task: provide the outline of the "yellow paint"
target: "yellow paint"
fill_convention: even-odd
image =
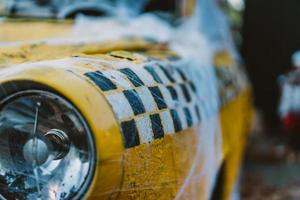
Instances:
[[[207,156],[206,152],[201,149],[204,142],[199,135],[200,127],[195,127],[173,135],[169,135],[161,139],[126,150],[123,148],[122,139],[118,123],[109,105],[96,86],[78,77],[85,72],[101,68],[110,68],[110,64],[98,66],[91,64],[79,63],[75,66],[66,66],[66,68],[59,68],[48,66],[38,66],[24,70],[20,70],[0,80],[0,84],[10,81],[23,80],[29,80],[49,86],[72,102],[80,111],[89,125],[93,133],[97,150],[97,159],[96,174],[91,187],[86,197],[93,200],[106,199],[174,199],[183,185],[193,166],[194,168],[192,175],[193,179],[186,184],[185,193],[179,199],[208,199],[207,186],[207,176],[199,177],[203,169],[204,161]],[[175,55],[160,46],[146,42],[139,39],[76,45],[61,45],[51,46],[43,44],[27,45],[19,47],[5,48],[0,48],[0,67],[7,67],[12,64],[60,58],[76,55],[89,58],[100,57],[108,60],[121,59],[107,55],[101,55],[101,53],[111,52],[113,50],[142,51],[149,56],[162,58]],[[220,118],[222,133],[223,151],[226,173],[224,199],[227,199],[231,192],[237,176],[250,122],[252,110],[250,89],[245,89],[240,95],[221,109]],[[27,34],[19,37],[26,40],[39,39],[50,36],[46,33],[52,25],[41,23],[32,30],[44,27],[45,32],[34,35]],[[216,59],[217,66],[227,66],[233,63],[227,53],[222,52]],[[64,24],[55,31],[48,33],[52,35],[64,34],[64,30],[68,31],[70,25]],[[112,53],[119,55],[126,56],[136,62],[142,61],[123,51]],[[13,30],[13,22],[11,27],[7,25],[0,29],[0,37],[9,29]],[[27,27],[21,23],[18,27],[21,33]],[[14,40],[7,36],[6,41]]]
[[[8,42],[25,41],[40,40],[52,37],[56,37],[66,35],[71,33],[71,28],[73,23],[70,21],[61,21],[59,22],[46,20],[44,21],[15,19],[13,20],[8,20],[0,23],[0,42]]]
[[[224,195],[224,199],[228,199],[232,191],[239,174],[240,166],[243,158],[243,154],[247,138],[250,128],[252,116],[253,113],[251,89],[245,89],[238,97],[221,109],[220,118],[222,131],[223,145],[223,151],[225,155],[224,163],[225,165],[225,172]]]
[[[167,135],[162,139],[156,140],[149,144],[145,144],[131,149],[126,150],[124,157],[124,178],[119,199],[174,199],[186,178],[189,174],[191,167],[196,156],[200,156],[196,153],[199,138],[198,137],[197,129],[193,128],[174,135]],[[198,195],[192,191],[199,186],[195,185],[188,185],[186,192],[191,191],[194,195]],[[179,199],[190,199],[191,195],[185,193],[185,197]],[[201,169],[202,162],[197,162],[197,168]]]
[[[73,73],[65,71],[66,70],[40,66],[23,72],[19,72],[0,81],[3,83],[12,80],[29,80],[44,84],[53,88],[76,105],[86,119],[94,134],[98,156],[96,175],[89,193],[88,199],[104,199],[112,196],[118,199],[155,199],[173,199],[181,188],[191,169],[192,164],[196,161],[196,169],[191,176],[196,176],[202,173],[203,161],[206,155],[197,152],[201,138],[199,138],[199,128],[195,127],[176,134],[167,136],[162,139],[130,149],[124,150],[121,136],[119,128],[110,107],[96,88],[90,84],[78,78],[74,73],[81,74],[92,69],[85,68],[79,70],[74,67]],[[220,117],[223,137],[224,154],[227,172],[226,195],[230,194],[238,172],[249,123],[251,107],[250,100],[250,92],[246,91],[235,100],[231,102],[222,109]],[[198,179],[193,179],[188,183],[183,196],[179,199],[190,199],[192,195],[198,199],[204,199],[208,198],[206,180],[206,176]],[[236,126],[231,126],[233,121]],[[42,76],[47,73],[47,77]]]
[[[198,144],[198,129],[189,129],[183,132],[157,140],[150,144],[141,145],[124,151],[120,131],[110,107],[96,87],[87,82],[79,78],[76,74],[80,74],[92,70],[83,68],[79,70],[75,67],[68,67],[69,70],[52,67],[48,67],[41,65],[29,69],[17,71],[13,74],[1,79],[0,84],[11,81],[28,80],[48,86],[54,89],[60,94],[72,102],[79,110],[85,118],[91,129],[94,134],[98,157],[96,175],[88,195],[88,199],[104,199],[112,196],[121,199],[141,199],[146,196],[150,199],[154,198],[169,199],[175,196],[189,172],[192,163],[197,155],[195,151]],[[196,185],[190,185],[187,189],[193,189]],[[197,163],[197,167],[201,170],[201,163]],[[46,78],[43,74],[47,74]]]
[[[195,8],[197,0],[182,0],[182,15],[188,17],[192,16],[195,10]]]
[[[103,96],[99,93],[97,88],[92,86],[90,83],[79,78],[74,74],[75,70],[71,72],[64,69],[60,69],[42,66],[38,66],[31,69],[19,71],[0,80],[1,84],[11,81],[25,80],[32,81],[51,87],[74,104],[83,115],[90,127],[95,139],[97,158],[96,174],[91,188],[90,189],[90,194],[100,194],[104,197],[109,196],[111,191],[115,191],[119,186],[122,176],[122,163],[123,145],[120,131],[114,116],[109,106]]]
[[[220,50],[222,51],[218,51],[215,55],[214,58],[214,62],[215,66],[220,67],[222,67],[231,66],[235,64],[235,62],[230,54],[227,50]]]
[[[115,41],[111,41],[99,43],[92,43],[72,45],[60,44],[62,45],[55,45],[37,44],[25,45],[18,47],[14,47],[0,48],[0,68],[3,67],[26,62],[31,62],[45,60],[64,58],[64,57],[73,56],[83,53],[88,55],[92,55],[104,53],[117,50],[126,50],[128,51],[137,49],[142,50],[150,49],[156,46],[143,40],[136,38],[138,39],[134,39]]]

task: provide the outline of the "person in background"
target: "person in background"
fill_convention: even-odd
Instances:
[[[300,150],[300,51],[296,51],[292,56],[292,63],[295,68],[285,75],[280,76],[279,81],[281,88],[281,96],[279,110],[279,114],[281,118],[284,128],[285,134],[288,138],[288,142],[289,146],[296,150]]]
[[[242,34],[243,38],[242,53],[252,82],[255,99],[255,103],[258,109],[262,112],[265,129],[264,132],[271,135],[280,135],[282,128],[277,110],[279,102],[280,91],[277,82],[278,77],[291,69],[292,65],[290,59],[290,55],[300,48],[300,21],[296,19],[300,19],[300,1],[296,0],[263,0],[245,0],[244,24]]]

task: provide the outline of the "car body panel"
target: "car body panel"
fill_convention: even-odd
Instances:
[[[150,64],[157,68],[159,64],[172,64],[166,68],[170,71],[174,70],[174,65],[178,65],[175,69],[189,70],[185,64],[166,45],[146,40],[142,38],[124,39],[117,41],[110,41],[103,43],[67,44],[53,45],[35,42],[48,37],[60,35],[65,28],[69,32],[69,25],[58,25],[57,32],[46,32],[53,25],[48,25],[48,21],[38,24],[35,30],[43,30],[41,33],[24,38],[34,42],[23,44],[15,44],[11,46],[11,38],[5,38],[6,46],[0,49],[0,85],[10,82],[27,81],[47,86],[67,99],[78,108],[88,123],[93,133],[97,150],[97,163],[95,177],[86,198],[90,199],[208,199],[211,194],[211,188],[214,183],[213,179],[221,165],[224,164],[226,169],[226,179],[224,184],[223,199],[229,199],[238,176],[240,164],[250,124],[252,110],[250,85],[245,76],[244,72],[240,70],[239,63],[232,60],[228,52],[223,51],[216,55],[215,60],[216,67],[209,67],[210,72],[192,66],[188,77],[192,77],[193,72],[202,74],[204,78],[202,84],[209,84],[209,76],[214,74],[214,70],[222,69],[220,74],[227,74],[224,79],[217,77],[220,88],[219,99],[221,103],[219,110],[208,109],[212,112],[204,121],[198,122],[175,133],[167,134],[157,139],[145,141],[140,144],[126,146],[122,132],[121,123],[118,113],[109,102],[108,97],[112,93],[101,90],[98,85],[86,76],[87,73],[117,71],[125,67],[134,71]],[[123,93],[125,88],[129,90],[138,88],[126,77],[125,83],[118,80],[114,80],[114,76],[106,77],[114,83],[122,85],[123,89],[116,89],[117,93]],[[220,126],[220,134],[216,133],[213,137],[205,137],[205,131],[211,124]],[[153,112],[145,111],[141,115],[149,115],[162,112],[157,108]],[[209,105],[209,97],[205,101],[201,101],[201,108]],[[20,33],[27,28],[24,23],[19,28]],[[6,33],[8,26],[0,30],[0,35]],[[174,75],[175,82],[179,81],[180,77]],[[228,78],[236,80],[227,84]],[[153,80],[144,76],[145,81]],[[146,87],[154,86],[146,83]]]

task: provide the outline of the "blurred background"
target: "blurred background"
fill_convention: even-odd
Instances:
[[[297,88],[298,76],[297,68],[298,62],[297,52],[300,47],[300,22],[297,20],[300,16],[300,2],[296,0],[288,0],[284,1],[276,0],[244,0],[234,0],[228,1],[232,10],[229,13],[238,13],[234,15],[229,14],[234,31],[238,31],[236,42],[247,67],[248,73],[252,82],[257,112],[255,118],[254,130],[250,137],[244,165],[244,170],[242,181],[242,199],[300,199],[299,156],[299,149],[300,145],[299,140],[298,114],[299,110],[297,102],[291,100]],[[291,86],[294,88],[289,94],[285,94],[287,90],[286,86]],[[298,96],[294,100],[299,101]],[[289,96],[288,100],[285,95]]]
[[[297,68],[300,64],[300,56],[297,52],[300,48],[300,0],[218,0],[220,6],[226,15],[235,44],[245,63],[253,88],[256,111],[253,127],[253,132],[250,137],[241,178],[241,187],[242,199],[300,199],[300,113],[300,106],[297,101],[300,100],[300,96],[297,92],[297,86],[300,82],[300,76]],[[60,1],[53,1],[53,6],[40,9],[49,1],[40,0],[38,5],[39,9],[34,8],[26,1],[19,0],[18,7],[11,7],[10,14],[18,16],[26,16],[29,12],[32,16],[49,17],[57,16],[65,18],[72,18],[76,14],[70,10],[63,10],[57,11],[56,5],[68,4],[68,0]],[[171,8],[172,12],[176,14],[175,0],[153,0],[151,4],[146,6],[144,10],[154,10],[158,8],[162,10],[167,10]],[[83,15],[86,11],[91,15],[105,15],[113,10],[109,8],[94,9],[90,7],[82,10]],[[0,0],[0,14],[6,12],[1,6],[7,0]],[[136,3],[136,11],[141,8],[142,4]],[[175,16],[166,16],[170,21]],[[295,98],[291,101],[293,94]]]

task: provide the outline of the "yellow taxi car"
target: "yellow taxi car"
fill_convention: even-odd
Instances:
[[[0,198],[7,199],[234,199],[243,152],[250,126],[252,110],[250,85],[240,63],[225,46],[209,49],[213,44],[204,36],[195,30],[191,13],[197,1],[182,1],[179,13],[185,16],[187,23],[178,28],[173,28],[154,16],[146,17],[137,15],[126,20],[112,17],[107,18],[85,19],[78,24],[78,20],[42,20],[4,17],[0,23]],[[8,12],[13,16],[28,17],[32,11],[18,7],[33,8],[14,0]],[[60,16],[66,17],[74,15],[74,9],[66,7]],[[44,14],[48,12],[47,1],[42,1],[35,7],[43,7]],[[47,13],[47,17],[55,15]]]

